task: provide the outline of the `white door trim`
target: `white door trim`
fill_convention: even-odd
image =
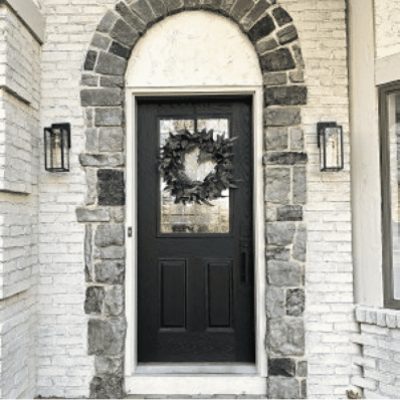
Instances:
[[[128,237],[126,228],[126,263],[125,296],[127,327],[125,354],[125,378],[126,394],[176,394],[183,389],[185,395],[198,394],[255,394],[262,395],[266,393],[267,357],[264,343],[266,335],[266,321],[265,298],[266,291],[264,194],[263,163],[263,86],[236,86],[210,87],[166,87],[154,88],[126,87],[126,152],[127,156],[126,183],[126,227],[132,227],[132,237]],[[254,174],[253,190],[254,206],[255,286],[255,319],[256,363],[254,373],[250,375],[242,375],[249,373],[248,366],[237,366],[233,376],[229,364],[216,375],[212,375],[212,367],[207,375],[196,375],[197,367],[190,366],[185,370],[181,368],[181,375],[172,376],[173,370],[172,366],[169,374],[141,373],[137,360],[137,300],[137,258],[137,223],[136,133],[136,99],[145,96],[159,96],[242,95],[252,95],[253,101],[254,164]],[[207,371],[206,365],[202,364],[202,371]],[[203,382],[206,376],[207,385]]]

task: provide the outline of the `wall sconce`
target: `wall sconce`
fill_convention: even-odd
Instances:
[[[318,144],[320,151],[320,167],[321,171],[341,171],[344,167],[343,137],[343,131],[342,126],[338,126],[336,122],[322,122],[317,124]]]
[[[45,159],[45,169],[50,172],[69,172],[70,165],[69,164],[69,150],[71,146],[71,131],[69,122],[64,124],[54,124],[48,128],[44,128],[44,137]]]

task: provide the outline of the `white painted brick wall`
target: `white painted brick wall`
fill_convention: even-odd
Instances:
[[[351,341],[351,335],[358,330],[353,315],[353,269],[352,262],[349,145],[348,82],[347,68],[345,0],[280,0],[291,14],[298,31],[305,61],[306,82],[309,93],[308,105],[304,109],[302,115],[305,133],[306,146],[309,157],[308,176],[308,202],[305,216],[308,228],[308,244],[306,270],[306,349],[309,366],[308,377],[308,397],[313,398],[345,398],[347,389],[351,387],[350,377],[352,373],[351,358],[357,351],[357,347]],[[316,124],[320,121],[336,121],[343,126],[345,134],[345,171],[337,173],[321,173],[319,169],[319,153],[317,145]]]

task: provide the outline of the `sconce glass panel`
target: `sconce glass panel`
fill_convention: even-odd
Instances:
[[[45,157],[45,170],[52,172],[68,172],[70,168],[69,160],[70,138],[70,124],[54,124],[49,128],[45,128],[44,131]]]
[[[344,167],[343,140],[343,129],[335,123],[320,123],[318,126],[318,140],[320,151],[320,167],[321,171],[341,171]]]

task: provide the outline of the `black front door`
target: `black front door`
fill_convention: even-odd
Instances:
[[[227,98],[143,99],[138,104],[138,233],[138,362],[255,362],[252,191],[252,145],[251,98]],[[232,146],[233,173],[237,188],[225,189],[218,198],[202,204],[177,202],[161,176],[159,169],[160,150],[172,137],[184,131],[191,134],[195,132],[206,132],[218,141],[218,135],[224,139],[237,137]],[[195,146],[189,150],[182,153],[185,176],[191,182],[206,182],[205,178],[217,168],[216,162]]]

